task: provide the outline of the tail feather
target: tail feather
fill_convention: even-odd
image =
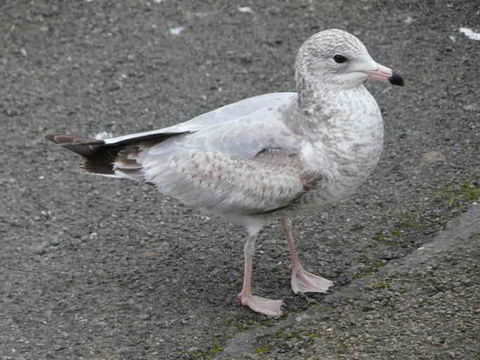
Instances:
[[[54,134],[49,134],[44,136],[49,140],[54,142],[84,157],[82,168],[88,172],[107,175],[114,175],[113,164],[119,149],[115,149],[114,147],[106,146],[104,140],[97,139],[74,135]]]
[[[102,140],[74,135],[52,134],[46,134],[45,138],[62,146],[72,151],[85,157],[91,156],[98,148],[100,146],[106,143]]]
[[[49,134],[44,137],[49,140],[54,142],[82,156],[84,160],[82,167],[87,172],[103,175],[116,175],[135,179],[139,179],[139,172],[143,167],[136,160],[141,152],[170,137],[187,133],[188,132],[181,132],[177,133],[164,133],[152,134],[131,138],[121,141],[107,143],[103,140],[74,135],[53,134]]]

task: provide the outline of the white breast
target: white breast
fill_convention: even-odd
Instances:
[[[363,183],[376,166],[381,156],[383,145],[383,120],[378,106],[375,100],[365,88],[363,87],[354,91],[346,91],[336,95],[334,101],[329,101],[330,107],[322,109],[321,119],[317,127],[318,134],[315,136],[316,140],[304,145],[302,156],[307,167],[319,172],[324,178],[318,190],[313,194],[305,198],[305,203],[315,203],[322,204],[337,201],[351,194],[359,185]]]

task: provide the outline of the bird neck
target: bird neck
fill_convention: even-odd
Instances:
[[[325,132],[325,126],[333,132],[336,127],[347,128],[352,127],[352,130],[357,127],[356,120],[358,117],[358,110],[365,108],[376,108],[376,102],[362,84],[351,88],[340,87],[336,84],[322,84],[317,81],[313,81],[301,82],[297,82],[298,94],[297,103],[290,110],[290,116],[285,117],[286,124],[292,131],[313,141],[317,140],[320,135]]]
[[[297,106],[300,110],[309,111],[326,102],[333,102],[342,95],[351,96],[348,94],[355,94],[366,91],[363,85],[363,81],[348,81],[350,82],[341,81],[339,77],[325,75],[320,78],[315,74],[313,74],[303,69],[300,69],[295,73],[298,96]]]

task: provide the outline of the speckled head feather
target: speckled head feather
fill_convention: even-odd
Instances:
[[[342,83],[349,79],[339,78],[335,78],[334,75],[349,73],[355,71],[355,65],[360,63],[373,62],[366,48],[363,44],[357,37],[342,30],[336,29],[330,29],[315,34],[305,41],[299,50],[296,62],[296,76],[297,84],[301,92],[302,82],[306,78],[310,78],[321,79],[324,86],[330,83]],[[351,60],[341,65],[334,61],[334,55],[340,55],[349,60]]]
[[[302,47],[318,49],[323,55],[328,56],[338,52],[353,52],[362,53],[366,50],[364,45],[358,38],[351,34],[342,30],[336,29],[330,29],[328,30],[322,31],[315,34],[305,41]]]

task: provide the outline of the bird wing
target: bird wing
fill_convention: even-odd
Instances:
[[[299,198],[305,191],[301,176],[303,171],[298,155],[275,149],[276,150],[266,150],[251,159],[241,158],[218,152],[194,151],[187,151],[175,156],[159,161],[147,156],[143,164],[143,172],[146,180],[156,185],[160,192],[176,198],[189,206],[202,208],[218,214],[255,215],[283,207]],[[263,152],[275,151],[275,155],[268,155],[269,161],[263,158]]]
[[[287,92],[281,92],[279,93],[269,93],[249,98],[230,104],[221,107],[198,116],[190,120],[169,127],[145,132],[130,134],[113,138],[105,139],[104,143],[108,145],[114,145],[122,143],[131,143],[145,138],[145,140],[153,139],[156,135],[194,132],[209,127],[227,123],[231,121],[235,121],[242,117],[249,115],[264,109],[280,109],[297,101],[297,93]]]
[[[128,152],[123,156],[124,160],[115,163],[117,172],[124,172],[130,176],[133,172],[142,176],[145,181],[155,184],[162,193],[176,198],[190,206],[203,208],[217,213],[248,214],[256,214],[284,206],[305,192],[301,176],[304,170],[299,156],[302,139],[287,128],[282,120],[288,108],[296,103],[296,93],[282,93],[264,95],[224,107],[173,127],[162,129],[171,133],[177,131],[182,133],[153,145],[147,145],[135,151]]]

